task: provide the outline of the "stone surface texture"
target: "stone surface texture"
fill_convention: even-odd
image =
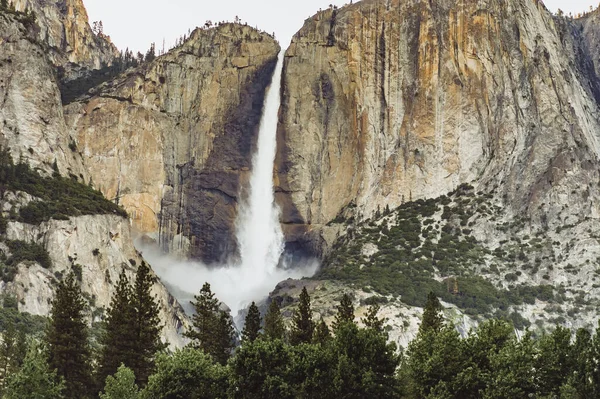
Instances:
[[[556,224],[568,219],[599,218],[598,159],[600,152],[600,128],[595,91],[595,68],[581,67],[590,64],[590,53],[576,35],[578,21],[557,19],[537,0],[481,1],[445,0],[433,1],[366,0],[338,9],[328,9],[307,20],[286,52],[276,174],[277,198],[283,212],[282,219],[289,242],[317,254],[326,252],[339,233],[326,225],[339,215],[364,220],[387,205],[393,208],[407,201],[440,196],[467,182],[486,192],[495,189],[508,214],[527,214],[537,223]],[[591,21],[584,32],[598,29]],[[588,40],[591,48],[597,50],[597,41]]]
[[[163,56],[95,89],[92,96],[65,108],[67,121],[83,155],[94,184],[109,198],[116,198],[130,214],[135,228],[142,233],[154,233],[163,248],[173,253],[200,259],[208,263],[221,261],[236,251],[235,232],[235,215],[244,183],[248,181],[265,91],[275,64],[279,46],[269,35],[241,24],[224,24],[211,29],[196,29],[184,44]]]

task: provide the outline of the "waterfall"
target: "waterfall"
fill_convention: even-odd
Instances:
[[[171,257],[149,249],[144,249],[144,256],[180,302],[189,309],[189,302],[205,282],[209,282],[213,291],[219,299],[229,306],[234,317],[252,301],[261,301],[274,289],[277,283],[289,278],[300,278],[313,275],[318,267],[317,260],[301,265],[287,265],[283,268],[278,267],[279,261],[283,252],[284,242],[279,220],[279,211],[274,201],[273,168],[276,151],[276,133],[280,100],[280,92],[283,63],[283,52],[280,52],[270,86],[267,90],[259,130],[256,152],[253,157],[251,177],[246,199],[240,204],[236,224],[236,235],[240,252],[240,259],[218,267],[207,267],[197,262],[175,261]],[[238,318],[236,324],[244,322]]]
[[[241,258],[241,264],[242,272],[261,274],[268,274],[274,272],[283,251],[283,236],[279,221],[279,210],[274,201],[273,180],[273,168],[276,152],[276,134],[280,101],[281,76],[283,67],[283,50],[278,55],[277,64],[266,97],[261,118],[256,152],[253,157],[249,193],[246,202],[241,204],[238,215],[237,226],[237,237]]]

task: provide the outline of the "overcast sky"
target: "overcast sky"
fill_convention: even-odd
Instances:
[[[304,20],[312,15],[321,8],[326,8],[330,4],[342,5],[350,0],[171,0],[167,1],[145,0],[83,0],[89,14],[90,22],[99,20],[103,21],[104,31],[121,50],[127,48],[144,52],[152,42],[156,43],[157,50],[161,48],[164,38],[167,49],[177,38],[198,26],[203,25],[206,20],[219,21],[224,20],[233,21],[237,15],[241,20],[268,32],[274,32],[282,45],[287,46],[292,36],[302,25]],[[566,12],[576,13],[589,9],[590,4],[596,6],[599,0],[546,0],[545,3],[550,10],[554,11],[559,8]]]

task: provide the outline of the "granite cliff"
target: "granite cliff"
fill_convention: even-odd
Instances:
[[[69,147],[72,141],[67,132],[55,69],[47,54],[47,44],[38,40],[35,26],[18,21],[19,16],[4,14],[0,20],[0,101],[1,105],[0,110],[0,145],[11,150],[11,154],[16,162],[20,159],[32,166],[48,173],[52,171],[52,166],[55,161],[58,168],[64,175],[71,174],[83,178],[86,174],[81,157]]]
[[[87,12],[81,0],[42,1],[36,0],[8,0],[17,11],[23,12],[27,10],[34,13],[36,20],[36,36],[39,42],[45,44],[47,53],[54,66],[62,68],[63,78],[69,80],[80,76],[91,70],[95,70],[110,65],[118,54],[118,50],[112,43],[109,37],[100,32],[94,33],[89,23]]]
[[[563,223],[562,207],[568,203],[568,216],[580,220],[587,216],[598,217],[598,176],[599,132],[596,96],[597,77],[594,68],[579,68],[592,59],[575,40],[575,22],[553,17],[540,2],[532,0],[490,1],[390,1],[366,0],[342,8],[323,11],[308,20],[294,38],[286,56],[276,181],[279,201],[290,240],[305,240],[318,254],[331,245],[338,230],[326,226],[338,216],[363,220],[388,207],[394,208],[406,202],[441,196],[468,182],[485,192],[494,192],[510,215],[528,215],[541,225]]]
[[[76,190],[87,191],[82,182],[89,181],[88,172],[65,123],[58,83],[57,67],[63,62],[81,62],[81,68],[94,68],[111,57],[100,55],[86,40],[71,42],[58,46],[52,30],[46,31],[45,18],[50,22],[60,24],[66,21],[56,19],[50,11],[57,4],[45,2],[29,4],[36,16],[35,21],[19,10],[21,3],[16,4],[17,11],[0,10],[0,145],[1,152],[0,195],[0,294],[13,296],[17,299],[19,310],[38,315],[48,315],[56,282],[73,269],[77,274],[84,294],[90,305],[90,318],[92,322],[101,319],[102,309],[109,305],[114,283],[123,267],[132,278],[137,267],[143,260],[134,248],[128,220],[109,211],[95,210],[81,212],[72,208],[73,214],[50,211],[58,205],[39,195],[59,187],[49,188],[55,181],[72,181],[66,185]],[[163,337],[175,347],[184,344],[180,333],[188,322],[183,310],[161,283],[157,282],[153,289],[160,306],[161,316],[165,323]],[[76,27],[66,24],[60,32],[68,37],[79,37],[71,29]],[[68,12],[85,12],[81,2],[72,2]],[[28,165],[28,169],[18,168],[18,173],[9,172],[12,164]],[[88,29],[87,21],[73,21],[79,30],[84,22]],[[86,208],[90,201],[78,204],[81,209]],[[34,210],[25,216],[24,209]],[[64,191],[65,201],[70,194]]]
[[[92,181],[108,198],[117,200],[130,214],[134,228],[155,238],[166,251],[203,260],[207,263],[221,261],[236,253],[235,218],[241,188],[248,180],[265,93],[280,49],[273,37],[242,24],[224,24],[211,29],[196,29],[184,44],[168,53],[93,90],[89,96],[67,106],[65,110],[67,122],[87,165]]]
[[[433,289],[447,304],[455,322],[465,330],[481,315],[511,318],[519,329],[535,322],[540,328],[557,323],[574,327],[595,325],[600,251],[600,140],[597,11],[577,20],[552,14],[537,0],[478,1],[400,1],[366,0],[343,7],[324,10],[306,21],[286,51],[275,181],[278,201],[283,211],[282,221],[290,249],[323,257],[324,265],[316,280],[323,282],[338,281],[357,293],[357,305],[365,294],[382,303],[387,313],[405,315],[390,319],[390,329],[408,332],[397,340],[405,343],[415,331],[411,312],[423,305],[425,293]],[[313,292],[316,301],[332,305],[328,289],[317,288]],[[284,288],[277,295],[286,297]]]

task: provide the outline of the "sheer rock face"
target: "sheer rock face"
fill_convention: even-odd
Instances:
[[[67,75],[71,73],[78,74],[80,69],[98,69],[105,65],[110,65],[119,52],[113,44],[108,36],[94,33],[89,25],[88,16],[82,0],[62,0],[54,1],[32,0],[8,0],[19,11],[30,10],[36,15],[36,22],[39,27],[37,34],[38,40],[45,43],[49,46],[49,56],[55,66],[60,66],[66,69]]]
[[[406,201],[440,196],[467,182],[502,199],[508,214],[525,214],[535,222],[548,226],[599,218],[598,156],[600,152],[600,127],[595,96],[595,67],[589,68],[591,54],[576,37],[575,21],[555,20],[542,4],[534,0],[484,1],[439,0],[435,1],[365,0],[338,10],[328,9],[307,20],[286,52],[276,167],[277,200],[283,210],[282,220],[289,243],[317,253],[327,249],[338,233],[326,225],[340,215],[364,220],[387,205],[392,208]],[[590,21],[586,32],[595,29]]]
[[[170,252],[201,259],[208,263],[216,262],[235,252],[234,222],[241,188],[247,182],[257,135],[265,92],[275,65],[279,46],[270,36],[240,24],[225,24],[211,30],[197,29],[183,45],[145,65],[97,88],[91,97],[69,105],[66,110],[68,124],[82,151],[93,182],[109,198],[117,198],[131,216],[135,228],[144,233],[157,233],[162,247]]]
[[[0,146],[10,149],[14,162],[21,160],[46,173],[51,173],[54,162],[63,175],[72,174],[79,177],[85,177],[86,173],[80,155],[69,147],[72,140],[67,133],[55,71],[46,53],[46,45],[38,41],[34,30],[25,26],[10,15],[3,15],[0,20]]]

